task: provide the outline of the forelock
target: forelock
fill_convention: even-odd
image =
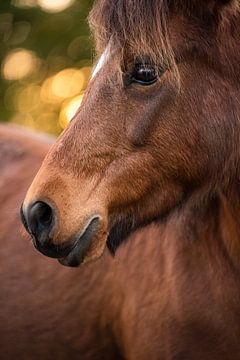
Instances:
[[[102,53],[111,40],[111,49],[118,57],[120,64],[123,60],[126,49],[130,49],[132,53],[135,57],[148,56],[153,63],[160,64],[173,61],[173,56],[170,44],[167,30],[168,8],[166,0],[120,0],[116,1],[108,0],[98,0],[90,13],[89,20],[95,39],[98,54]]]

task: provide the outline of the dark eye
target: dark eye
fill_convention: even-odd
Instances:
[[[136,64],[131,75],[131,82],[137,83],[143,85],[150,85],[156,82],[158,77],[157,74],[156,70],[153,66],[146,64]]]

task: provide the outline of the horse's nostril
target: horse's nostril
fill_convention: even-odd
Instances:
[[[29,231],[40,244],[43,245],[49,241],[49,236],[53,226],[54,221],[54,216],[52,208],[47,204],[45,202],[39,201],[32,205],[28,211],[27,216],[27,222]]]
[[[37,202],[31,207],[29,216],[30,215],[32,215],[34,217],[36,216],[41,226],[47,226],[52,220],[52,211],[51,207],[47,204],[43,202]]]

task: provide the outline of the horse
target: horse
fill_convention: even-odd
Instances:
[[[112,324],[121,354],[125,359],[240,359],[240,289],[239,194],[240,86],[239,38],[240,28],[240,0],[171,0],[118,0],[97,0],[90,15],[90,22],[95,38],[99,59],[79,110],[69,125],[50,150],[29,189],[21,208],[22,221],[37,250],[49,257],[56,258],[62,265],[74,267],[94,262],[101,258],[108,248],[113,255],[120,256],[123,270],[114,272],[114,293],[119,299],[118,311],[111,309],[116,315]]]

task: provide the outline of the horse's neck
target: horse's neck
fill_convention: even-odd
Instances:
[[[215,248],[224,252],[226,257],[231,264],[240,270],[240,196],[237,191],[228,192],[227,194],[221,191],[217,191],[215,195],[207,195],[202,197],[198,194],[189,199],[183,207],[176,213],[174,215],[167,225],[168,230],[174,227],[175,237],[180,237],[180,240],[184,242],[183,246],[190,246],[196,242],[206,247]],[[170,230],[172,234],[174,232]]]

